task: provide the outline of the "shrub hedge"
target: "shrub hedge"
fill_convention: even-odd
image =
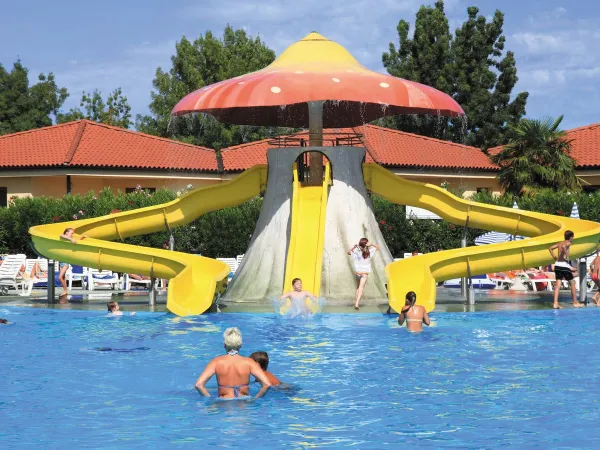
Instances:
[[[169,190],[159,190],[151,194],[141,190],[126,194],[105,189],[97,195],[90,193],[86,195],[68,195],[59,199],[43,197],[10,199],[10,207],[0,209],[0,253],[25,253],[33,256],[28,229],[32,226],[45,223],[105,215],[115,210],[124,211],[162,203],[175,199],[178,194]],[[200,254],[211,257],[228,257],[244,253],[256,224],[263,198],[258,197],[237,207],[227,208],[204,215],[190,224],[175,230],[176,250]],[[406,252],[418,251],[427,252],[459,247],[464,228],[438,220],[419,220],[406,218],[404,206],[393,204],[377,196],[372,196],[374,211],[386,243],[394,256],[401,256]],[[516,198],[519,208],[569,217],[574,200],[578,203],[581,218],[600,222],[600,192],[590,194],[547,191],[542,191],[534,197]],[[128,238],[126,243],[159,248],[169,235],[165,232]],[[475,201],[502,206],[512,207],[514,198],[509,195],[495,197],[483,191],[471,197]],[[469,244],[483,231],[468,228],[467,240]]]

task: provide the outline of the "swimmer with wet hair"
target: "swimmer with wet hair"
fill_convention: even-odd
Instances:
[[[8,320],[3,318],[0,318],[0,324],[9,324]]]
[[[418,332],[422,331],[422,325],[424,324],[428,326],[430,325],[430,319],[424,307],[420,305],[416,305],[416,292],[410,291],[406,294],[405,301],[405,306],[403,307],[398,319],[398,324],[402,326],[405,320],[408,331],[414,332]]]
[[[271,372],[267,371],[269,362],[269,357],[267,352],[262,351],[258,351],[252,353],[249,357],[259,364],[262,369],[269,380],[272,386],[277,386],[281,385],[281,381],[275,376]]]
[[[114,301],[112,301],[107,303],[108,314],[111,315],[117,316],[118,315],[123,315],[123,313],[120,309],[118,302]],[[135,315],[135,312],[131,312],[130,315]]]

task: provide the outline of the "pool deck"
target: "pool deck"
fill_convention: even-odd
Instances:
[[[0,306],[9,306],[79,310],[105,310],[107,301],[118,301],[124,311],[155,312],[166,312],[166,293],[158,292],[155,306],[149,306],[149,294],[147,290],[131,291],[118,291],[104,290],[86,291],[79,289],[75,289],[65,296],[58,295],[62,290],[58,288],[55,302],[51,303],[47,302],[47,292],[43,290],[36,290],[28,297],[13,295],[0,296]],[[548,291],[538,292],[526,292],[499,290],[485,291],[475,291],[475,305],[468,305],[460,296],[460,290],[438,288],[435,312],[460,312],[522,310],[531,310],[550,309],[552,304],[552,292]],[[219,303],[219,311],[228,313],[243,312],[269,313],[273,311],[272,305],[264,304],[242,303]],[[355,313],[350,299],[347,305],[325,305],[324,313]],[[386,302],[380,304],[363,306],[357,313],[386,313],[388,306]],[[572,307],[569,291],[563,290],[560,297],[561,305],[564,309]],[[591,301],[591,294],[587,293],[588,307],[596,307]]]

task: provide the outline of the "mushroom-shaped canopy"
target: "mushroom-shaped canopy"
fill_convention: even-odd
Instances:
[[[426,85],[371,71],[362,66],[344,47],[314,32],[287,48],[272,64],[261,70],[204,87],[187,95],[174,108],[172,114],[177,115],[195,112],[209,113],[222,122],[243,125],[279,126],[307,128],[309,119],[307,102],[323,101],[323,127],[327,128],[357,126],[385,116],[401,114],[426,114],[450,116],[464,115],[463,110],[450,96]]]

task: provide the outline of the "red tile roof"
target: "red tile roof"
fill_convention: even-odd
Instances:
[[[376,162],[384,166],[410,168],[451,169],[483,170],[498,171],[498,167],[490,162],[487,156],[478,148],[422,136],[372,125],[366,125],[359,127],[355,130],[363,135],[363,142],[369,150]]]
[[[600,167],[600,123],[572,129],[567,131],[568,138],[572,139],[571,146],[571,156],[575,159],[577,168],[582,169],[587,168]]]
[[[264,139],[258,141],[246,143],[226,148],[221,150],[223,165],[226,171],[240,171],[245,170],[257,164],[267,164],[267,150],[278,146],[274,143],[274,139]],[[326,129],[323,144],[325,146],[332,146],[336,138],[342,139],[357,133],[351,128],[339,128],[337,129]],[[295,138],[304,138],[308,141],[308,131],[302,131],[291,135]],[[366,160],[370,163],[375,161],[367,148]],[[352,144],[355,146],[365,147],[361,144]]]
[[[476,148],[402,132],[372,125],[351,128],[325,130],[331,133],[339,133],[340,138],[349,133],[358,133],[363,135],[362,142],[359,146],[364,146],[367,150],[366,161],[371,162],[375,161],[385,166],[394,167],[448,169],[454,168],[498,171],[498,167],[490,163],[488,159],[480,150]],[[269,144],[269,138],[259,141],[230,147],[222,150],[223,164],[226,171],[237,171],[249,168],[256,164],[266,164],[266,150],[274,146]],[[296,137],[308,134],[304,131],[292,135]],[[325,145],[331,145],[330,141]]]
[[[209,149],[86,120],[74,122],[7,135],[0,136],[0,168],[65,167],[87,167],[210,171],[218,171],[217,159],[214,151]]]

